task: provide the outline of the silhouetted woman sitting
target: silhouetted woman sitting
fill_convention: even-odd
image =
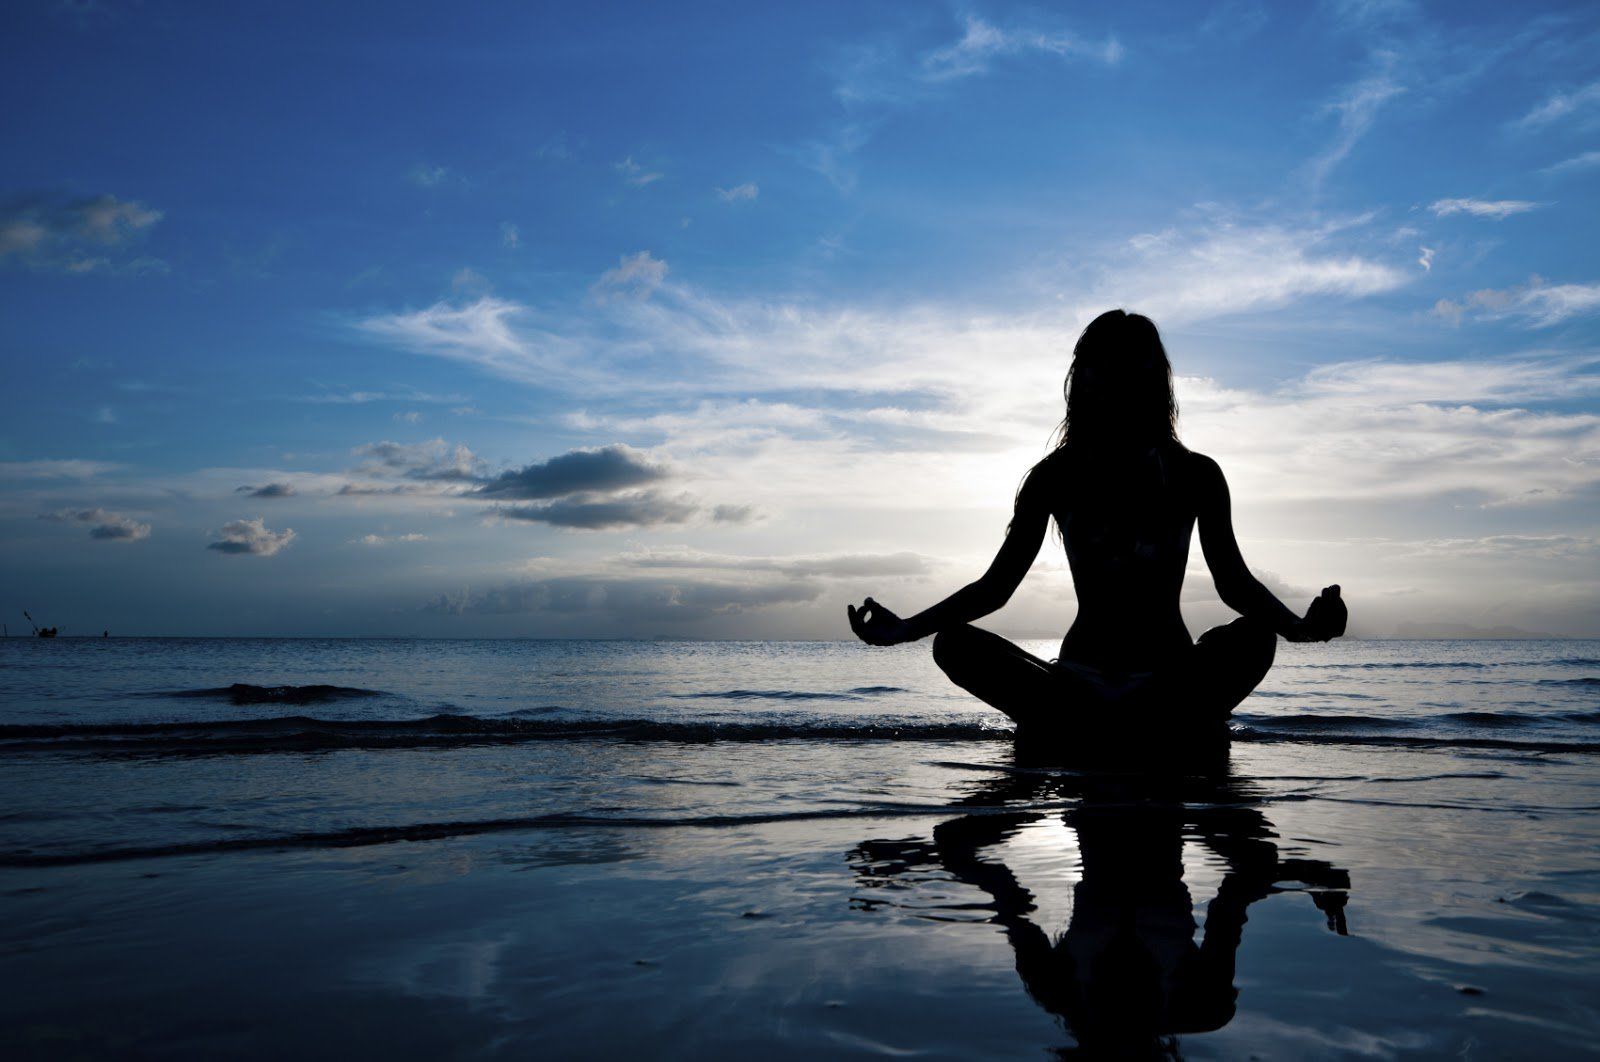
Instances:
[[[984,576],[914,617],[902,619],[870,598],[847,611],[853,631],[871,645],[892,645],[934,635],[933,659],[955,683],[1016,720],[1020,735],[1153,725],[1168,733],[1221,729],[1228,715],[1259,683],[1273,662],[1278,634],[1294,641],[1325,641],[1343,634],[1347,614],[1336,585],[1325,588],[1302,619],[1289,610],[1246,567],[1232,529],[1228,486],[1216,462],[1180,444],[1170,365],[1157,330],[1148,318],[1113,309],[1090,322],[1077,343],[1064,387],[1066,410],[1055,449],[1030,470],[1019,490],[1005,541]],[[1063,538],[1078,599],[1078,612],[1055,661],[1047,662],[970,623],[1004,606],[1034,561],[1052,516]],[[1203,552],[1222,601],[1242,617],[1192,640],[1178,608],[1192,533],[1197,523]]]

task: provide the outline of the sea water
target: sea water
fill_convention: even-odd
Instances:
[[[152,1055],[305,1053],[314,1030],[331,1057],[353,1043],[332,1035],[356,991],[389,1053],[588,1056],[605,1048],[693,1058],[726,1053],[979,1056],[1072,1043],[1084,1020],[1019,978],[1021,925],[1045,924],[1056,943],[1090,932],[1104,897],[1150,880],[1166,941],[1226,937],[1209,896],[1265,858],[1238,961],[1239,1013],[1184,1049],[1221,1058],[1274,1046],[1297,1056],[1515,1054],[1519,1044],[1560,1057],[1600,1032],[1590,990],[1600,971],[1600,877],[1593,862],[1600,783],[1600,643],[1589,641],[1378,641],[1282,646],[1268,679],[1235,713],[1228,777],[1178,785],[1018,763],[1006,720],[945,682],[921,645],[876,649],[852,643],[222,639],[10,639],[0,644],[0,893],[9,899],[0,972],[16,988],[0,1000],[12,1050],[47,1058],[58,1034],[90,1053],[113,1050],[131,1021]],[[284,969],[296,969],[300,1025],[278,1027],[266,1002]],[[192,1019],[199,1004],[248,1025],[251,1047]],[[72,1000],[86,983],[121,1005],[85,1019]],[[974,868],[993,864],[1027,886],[1019,901]],[[226,964],[197,943],[221,937],[239,942]]]

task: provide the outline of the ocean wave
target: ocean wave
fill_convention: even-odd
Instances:
[[[1384,730],[1412,728],[1416,725],[1415,721],[1395,718],[1354,715],[1338,715],[1306,714],[1263,716],[1235,713],[1233,720],[1254,727],[1265,727],[1275,729],[1306,730],[1318,730],[1340,728],[1358,728],[1370,730]]]
[[[841,692],[784,690],[737,689],[724,691],[709,691],[669,695],[675,699],[746,699],[791,701],[828,700],[851,701],[889,693],[908,692],[901,687],[887,686],[864,686]]]
[[[1336,663],[1292,664],[1278,664],[1280,668],[1301,669],[1382,670],[1387,669],[1449,669],[1453,668],[1482,669],[1503,666],[1518,666],[1529,662],[1459,661],[1393,661],[1388,662]]]
[[[1544,679],[1538,680],[1538,684],[1543,685],[1572,686],[1600,686],[1600,676],[1582,676],[1573,678],[1559,679]]]
[[[441,714],[412,720],[330,720],[306,716],[189,722],[0,725],[0,750],[95,750],[231,752],[366,748],[453,746],[559,740],[619,740],[700,743],[728,741],[820,740],[825,741],[1003,740],[1012,737],[1009,730],[969,723],[809,723],[751,723],[677,722],[637,719],[595,719],[559,720]]]
[[[1488,727],[1512,727],[1523,726],[1538,722],[1540,717],[1528,714],[1484,711],[1462,711],[1447,714],[1442,717],[1451,721],[1471,726]]]
[[[801,821],[861,818],[873,819],[951,815],[1015,814],[1020,805],[881,804],[791,811],[712,814],[693,816],[604,816],[562,813],[520,817],[363,827],[262,836],[244,836],[154,845],[102,847],[76,851],[42,852],[30,849],[0,851],[0,868],[64,866],[169,857],[198,856],[235,852],[358,847],[405,842],[418,842],[514,831],[573,829],[602,829],[727,828]],[[1032,811],[1060,811],[1071,805],[1058,801],[1026,805]]]
[[[300,705],[319,704],[351,699],[384,696],[382,691],[324,684],[265,686],[243,683],[235,683],[227,687],[152,692],[147,696],[227,700],[236,705],[259,704],[281,704]]]
[[[198,755],[325,751],[349,749],[453,748],[549,741],[601,741],[681,743],[809,741],[814,742],[977,742],[1012,741],[1013,730],[971,722],[728,722],[590,718],[567,720],[441,714],[419,719],[331,720],[305,716],[189,722],[0,725],[0,752],[78,752],[147,755]],[[1272,716],[1236,713],[1229,733],[1238,741],[1321,742],[1405,747],[1478,748],[1514,751],[1590,753],[1600,751],[1600,744],[1580,741],[1500,739],[1464,734],[1414,732],[1429,721],[1366,716],[1309,714]],[[1148,744],[1145,728],[1131,737],[1085,734],[1086,743],[1106,736],[1125,745],[1129,739]],[[1571,719],[1571,715],[1555,714],[1551,720]],[[1074,739],[1069,734],[1061,743],[1069,747]]]

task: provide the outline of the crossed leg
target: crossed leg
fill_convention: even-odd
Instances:
[[[967,624],[937,633],[932,644],[934,660],[954,683],[1013,719],[1021,732],[1105,725],[1104,710],[1113,707],[1133,709],[1138,716],[1158,725],[1178,727],[1219,724],[1258,685],[1274,661],[1277,634],[1259,621],[1242,618],[1205,632],[1193,646],[1138,686],[1113,694],[1075,670],[1040,659],[994,633]]]

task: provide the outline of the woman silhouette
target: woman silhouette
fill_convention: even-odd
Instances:
[[[1065,384],[1066,412],[1053,451],[1031,469],[1020,487],[1005,541],[985,575],[925,611],[903,620],[869,596],[860,608],[847,607],[853,632],[870,645],[892,645],[934,635],[933,659],[955,683],[1017,721],[1019,736],[1068,728],[1075,733],[1116,726],[1108,707],[1128,708],[1119,721],[1181,732],[1220,729],[1229,714],[1259,683],[1273,662],[1278,634],[1294,641],[1325,641],[1343,634],[1347,614],[1336,585],[1325,588],[1303,617],[1296,616],[1248,571],[1232,530],[1228,486],[1217,463],[1179,443],[1170,364],[1153,321],[1118,310],[1107,311],[1089,324],[1076,344]],[[1047,662],[970,623],[1006,604],[1036,557],[1053,516],[1066,549],[1079,607],[1056,660]],[[1195,526],[1218,594],[1241,618],[1191,639],[1178,608],[1190,542]]]

